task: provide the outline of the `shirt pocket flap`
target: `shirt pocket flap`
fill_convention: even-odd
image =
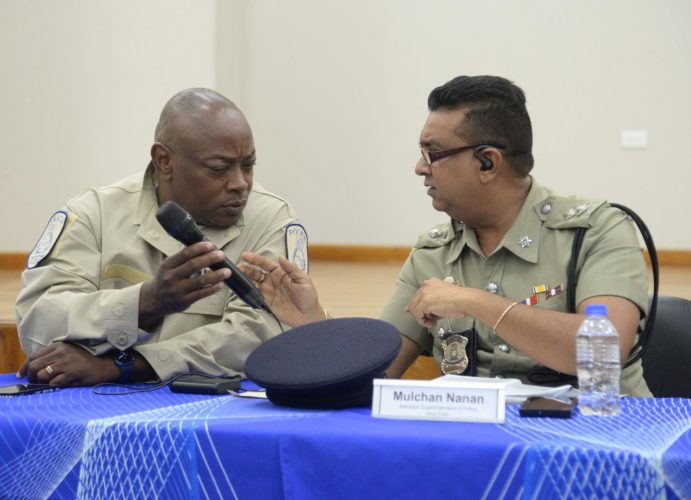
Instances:
[[[225,288],[220,291],[206,298],[198,300],[185,310],[184,313],[206,315],[222,317],[228,300],[229,289]]]

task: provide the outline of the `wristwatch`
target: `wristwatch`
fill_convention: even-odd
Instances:
[[[115,351],[112,356],[113,362],[120,370],[119,383],[126,384],[130,383],[134,381],[134,357],[129,349],[122,351]]]

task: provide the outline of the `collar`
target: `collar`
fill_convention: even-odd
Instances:
[[[134,222],[135,226],[139,226],[138,235],[166,255],[171,255],[180,251],[182,244],[169,235],[161,226],[155,216],[159,207],[156,188],[155,170],[150,162],[144,174],[140,197],[137,208]],[[241,232],[240,227],[244,226],[244,213],[235,225],[226,228],[204,227],[202,231],[207,238],[218,248],[223,248],[231,241],[239,236]]]
[[[548,215],[541,211],[552,193],[542,186],[533,177],[531,186],[516,219],[494,252],[495,253],[504,248],[518,257],[530,263],[536,263],[538,259],[541,229],[543,222]],[[481,255],[482,253],[475,230],[459,221],[452,221],[452,226],[456,235],[451,244],[451,248],[447,259],[449,263],[455,261],[466,247]],[[459,238],[457,233],[461,233]]]
[[[452,219],[451,222],[451,227],[455,235],[450,244],[450,248],[447,257],[447,264],[450,264],[457,260],[463,249],[467,246],[473,247],[473,245],[468,241],[475,237],[475,233],[473,229],[465,226],[464,222]],[[475,238],[475,246],[479,247]],[[472,236],[468,234],[472,232]]]
[[[551,192],[542,186],[533,178],[531,187],[520,211],[516,219],[502,240],[500,246],[505,248],[519,258],[531,263],[536,263],[538,260],[541,229],[543,222],[548,214],[541,212],[546,203],[546,199],[551,196]]]

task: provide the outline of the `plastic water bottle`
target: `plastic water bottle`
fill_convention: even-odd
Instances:
[[[585,307],[586,318],[577,332],[576,342],[577,371],[579,387],[579,407],[583,415],[609,416],[618,414],[621,406],[620,393],[620,382],[621,370],[619,336],[614,326],[607,318],[607,306],[600,304],[592,304]]]

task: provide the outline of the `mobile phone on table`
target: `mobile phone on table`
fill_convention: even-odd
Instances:
[[[0,396],[7,396],[24,395],[39,392],[53,390],[59,387],[55,385],[45,384],[30,384],[17,384],[2,386],[0,386]]]
[[[521,405],[519,411],[520,416],[525,417],[542,417],[565,418],[571,417],[575,403],[575,399],[563,400],[544,397],[528,397]]]
[[[241,376],[229,377],[212,377],[196,374],[181,375],[171,382],[170,387],[171,391],[181,393],[208,394],[227,394],[229,390],[236,390],[240,388]]]

